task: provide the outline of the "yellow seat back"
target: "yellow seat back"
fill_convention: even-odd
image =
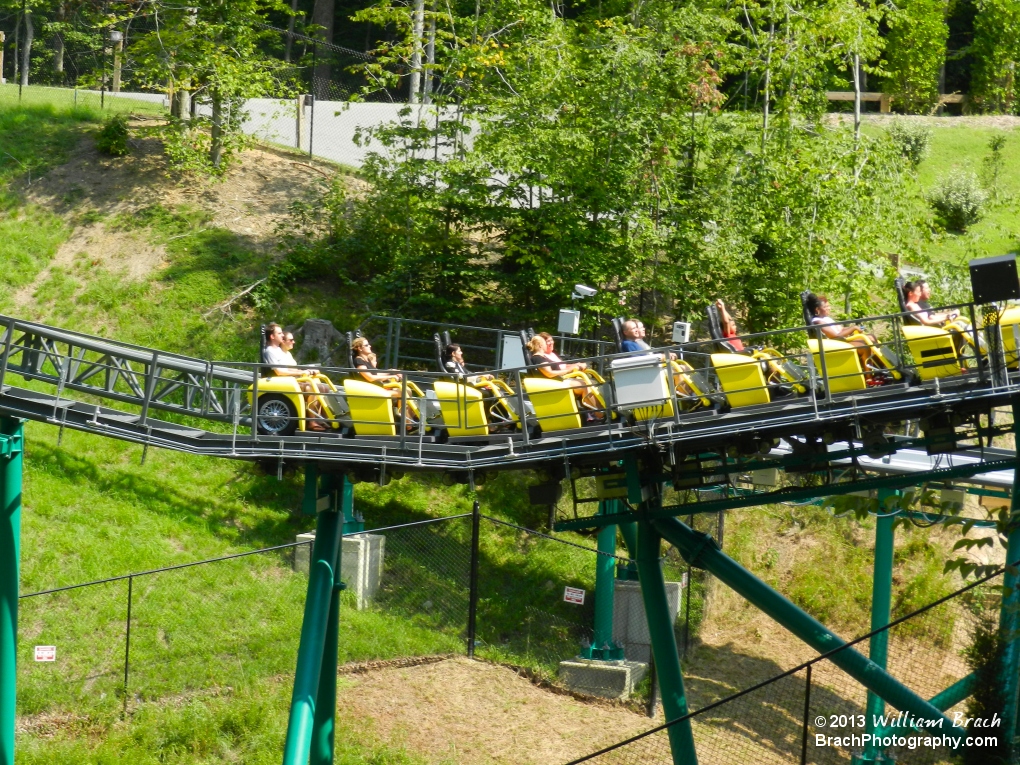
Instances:
[[[1008,367],[1016,367],[1020,361],[1020,355],[1018,351],[1017,334],[1020,334],[1020,308],[1010,308],[1005,310],[1000,320],[1001,332],[1006,363]]]
[[[346,379],[343,384],[356,435],[373,435],[396,436],[396,429],[393,402],[390,392],[379,385],[367,381],[355,379]]]
[[[903,325],[903,333],[914,360],[921,381],[961,374],[961,366],[951,334],[946,330],[937,327],[913,325]]]
[[[824,337],[822,349],[828,378],[828,393],[833,394],[863,390],[867,388],[860,359],[855,346],[845,342]],[[822,374],[821,358],[819,354],[819,340],[811,338],[808,342],[809,351],[820,378]]]
[[[770,403],[771,399],[760,362],[747,356],[733,353],[717,353],[711,355],[712,364],[727,400],[732,408]]]
[[[488,426],[482,392],[473,387],[463,384],[440,380],[435,382],[434,388],[440,407],[444,423],[450,436],[481,436],[488,435]]]
[[[544,433],[578,428],[582,425],[575,396],[572,387],[562,381],[541,377],[524,377],[521,382],[535,410],[535,414]]]

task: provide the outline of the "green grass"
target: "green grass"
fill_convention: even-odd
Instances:
[[[9,82],[0,86],[0,109],[15,107],[43,107],[64,110],[74,109],[87,110],[94,114],[133,113],[152,115],[160,115],[165,113],[161,103],[107,93],[103,95],[97,90],[66,88],[32,85],[19,91],[18,85]]]
[[[951,122],[933,127],[930,155],[917,168],[915,177],[908,179],[906,191],[912,198],[913,215],[916,219],[935,223],[933,213],[924,198],[937,184],[940,178],[952,170],[974,173],[993,195],[985,205],[983,218],[963,233],[942,231],[935,225],[931,239],[920,243],[921,250],[930,257],[965,267],[967,259],[999,255],[1020,249],[1020,129],[1005,129],[973,125],[951,126]],[[989,141],[999,135],[1007,138],[1002,153],[1002,170],[994,189],[986,170],[985,159],[990,156]],[[877,124],[866,125],[866,132],[876,135],[884,129]]]

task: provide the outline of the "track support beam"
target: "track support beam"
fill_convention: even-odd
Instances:
[[[668,603],[660,560],[661,537],[649,521],[643,521],[638,524],[637,541],[637,560],[642,596],[651,639],[655,670],[658,677],[664,713],[667,720],[679,719],[689,713],[679,656]],[[674,765],[697,765],[697,757],[690,720],[686,719],[670,727],[668,731]]]
[[[705,569],[817,651],[826,653],[846,644],[842,639],[721,551],[716,543],[709,535],[695,531],[676,519],[659,519],[654,521],[654,526],[665,539],[674,545],[685,559],[693,566]],[[926,720],[941,720],[942,729],[952,735],[959,736],[965,734],[930,703],[891,676],[881,667],[850,647],[832,655],[830,660],[865,687],[896,708]]]
[[[894,530],[895,516],[889,507],[890,501],[896,496],[894,492],[882,489],[878,494],[880,515],[876,520],[871,621],[871,631],[880,630],[889,624],[891,616],[892,584],[895,534]],[[877,694],[869,689],[867,697],[866,714],[866,732],[874,736],[878,727],[878,721],[885,711],[885,701]],[[869,642],[869,658],[878,666],[884,670],[887,666],[889,634],[887,629],[873,635]],[[887,761],[881,749],[870,742],[862,755],[853,759],[853,763],[869,763]]]
[[[321,765],[332,762],[336,695],[337,652],[340,578],[339,568],[344,517],[343,509],[333,500],[317,514],[316,533],[310,561],[309,580],[283,761],[283,765]],[[306,481],[318,481],[317,471],[310,465],[306,473]],[[317,497],[318,490],[306,491],[306,501],[309,496]],[[344,478],[343,497],[348,497],[346,482]]]
[[[1018,716],[1018,693],[1020,689],[1020,571],[1016,565],[1020,559],[1020,449],[1017,449],[1018,458],[1014,471],[1014,481],[1011,501],[1006,559],[1007,568],[1003,580],[1003,594],[1000,615],[1000,635],[1003,645],[1001,680],[1004,703],[1003,712],[1003,735],[1012,753],[1016,747]],[[1013,399],[1012,406],[1014,438],[1020,443],[1020,399]]]
[[[14,765],[16,705],[16,671],[20,553],[20,523],[22,492],[23,420],[0,416],[0,765]]]

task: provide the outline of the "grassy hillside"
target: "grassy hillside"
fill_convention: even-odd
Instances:
[[[289,157],[263,154],[221,184],[167,177],[143,125],[135,128],[136,154],[123,160],[103,159],[89,147],[99,116],[86,110],[62,111],[42,107],[0,110],[0,201],[0,311],[206,358],[253,359],[258,323],[272,317],[295,325],[310,316],[325,316],[342,328],[356,319],[346,297],[330,285],[302,284],[269,318],[244,305],[215,309],[261,276],[276,256],[274,230],[286,209],[253,209],[238,189],[260,173],[289,172],[285,184],[270,176],[258,194],[280,185],[312,194],[316,175],[303,185]],[[23,602],[20,763],[150,763],[277,762],[282,743],[306,579],[291,572],[287,555],[277,553],[136,582],[133,628],[137,633],[127,720],[122,718],[120,637],[124,618],[125,583]],[[143,465],[141,448],[111,440],[28,423],[21,591],[30,592],[290,542],[312,522],[299,514],[301,475],[264,476],[247,464],[152,450]],[[730,515],[727,550],[817,615],[850,632],[859,631],[869,594],[870,532],[849,521],[833,522],[826,512],[812,507],[754,509]],[[556,581],[593,587],[587,552],[569,552],[506,530],[488,530],[483,541],[490,656],[539,667],[535,646],[516,642],[522,615]],[[427,624],[374,611],[346,611],[341,639],[343,662],[460,650],[460,640]],[[358,485],[355,502],[370,528],[469,511],[472,498],[463,487],[444,487],[437,480],[405,478],[386,487]],[[941,594],[949,584],[938,577],[939,552],[917,534],[901,535],[898,613]],[[478,491],[486,513],[534,528],[543,516],[527,503],[528,476],[503,476]],[[349,719],[340,735],[342,763],[416,763],[417,756],[373,739]],[[980,161],[983,137],[961,145],[937,131],[936,152],[918,172],[922,187],[945,163]],[[1004,206],[999,231],[990,218],[962,238],[937,240],[950,257],[961,247],[998,247],[1009,238],[1010,212]],[[28,655],[33,643],[57,643],[69,680],[59,692]],[[464,551],[464,528],[433,538],[428,554]],[[437,567],[431,574],[447,586],[453,576]],[[1020,184],[1014,170],[1003,187]]]

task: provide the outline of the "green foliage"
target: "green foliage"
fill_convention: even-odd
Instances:
[[[1001,680],[1002,663],[1005,647],[998,628],[997,614],[994,605],[981,602],[973,630],[971,644],[965,648],[963,653],[969,668],[976,676],[974,692],[968,699],[966,705],[966,716],[989,721],[996,714],[1001,720],[1006,701]],[[1001,727],[974,729],[972,735],[999,736],[998,747],[966,748],[962,760],[963,765],[1005,765],[1009,760],[1009,746],[1003,736]]]
[[[953,170],[941,177],[928,195],[929,203],[942,220],[947,229],[960,232],[965,231],[967,227],[977,222],[982,217],[982,209],[987,199],[987,194],[981,186],[977,178],[973,173]]]
[[[930,154],[933,132],[931,128],[919,122],[902,119],[897,119],[889,125],[887,132],[889,137],[903,156],[916,168]]]
[[[1005,164],[1004,150],[1007,140],[1005,134],[999,133],[992,136],[988,142],[989,154],[982,159],[982,174],[985,185],[990,191],[993,199],[999,198],[1000,180]]]
[[[969,106],[972,110],[989,113],[1016,114],[1020,105],[1017,90],[1017,65],[1020,60],[1020,6],[1013,0],[977,0],[973,37],[970,52],[974,62],[972,71]]]
[[[191,5],[167,9],[160,15],[161,23],[158,28],[136,38],[130,47],[140,84],[157,89],[201,93],[210,105],[212,114],[184,122],[174,118],[165,125],[164,136],[171,160],[185,169],[219,172],[246,143],[240,128],[244,119],[243,104],[245,99],[268,94],[281,95],[284,63],[267,54],[265,42],[275,34],[264,29],[272,13],[289,13],[288,6],[279,0],[199,0]]]
[[[887,38],[885,71],[889,74],[885,85],[886,91],[895,97],[894,108],[910,113],[929,113],[938,105],[938,89],[939,75],[946,58],[946,44],[949,32],[945,17],[946,5],[945,0],[905,0],[887,15],[889,33]]]
[[[130,151],[129,142],[129,135],[127,116],[123,114],[117,114],[105,120],[96,137],[96,147],[101,153],[118,157],[127,155]]]

